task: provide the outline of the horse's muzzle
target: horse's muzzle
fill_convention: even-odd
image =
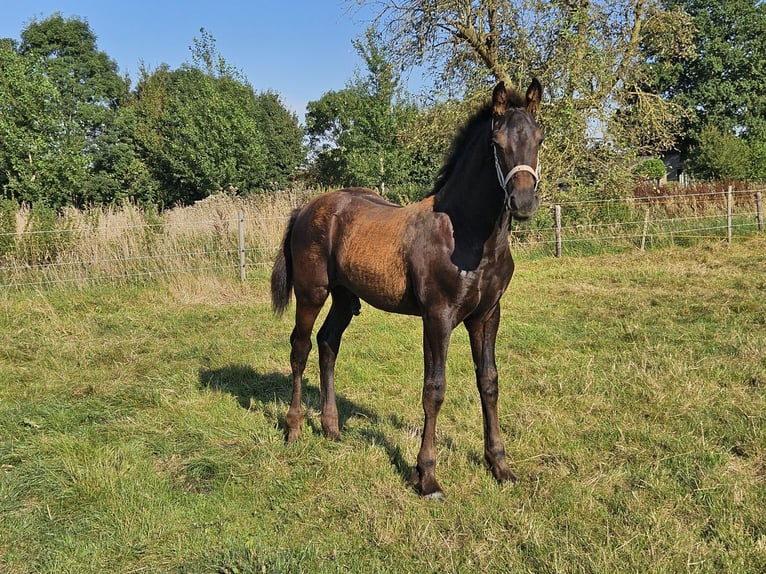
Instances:
[[[524,221],[532,217],[532,216],[539,206],[539,195],[533,190],[524,191],[520,193],[515,190],[510,194],[510,201],[509,210],[512,216],[515,220]]]

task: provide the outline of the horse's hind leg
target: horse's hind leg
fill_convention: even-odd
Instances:
[[[349,324],[354,314],[358,314],[360,307],[360,302],[358,297],[346,289],[338,287],[332,291],[332,305],[325,321],[317,334],[320,370],[320,386],[321,422],[323,431],[327,437],[333,440],[340,440],[340,435],[337,406],[334,388],[334,366],[340,347],[342,334]]]
[[[293,381],[293,387],[291,403],[286,417],[287,429],[287,441],[292,442],[300,438],[302,433],[301,429],[303,418],[301,402],[302,396],[302,379],[309,353],[311,349],[311,335],[314,323],[327,297],[327,291],[318,287],[311,296],[301,295],[296,289],[296,323],[290,338],[291,344],[291,353],[290,358]]]

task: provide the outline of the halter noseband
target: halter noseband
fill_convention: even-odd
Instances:
[[[508,184],[513,176],[520,172],[528,172],[533,176],[535,183],[534,191],[536,191],[539,183],[539,171],[540,169],[539,154],[538,155],[537,167],[535,168],[525,164],[521,164],[514,167],[504,176],[497,153],[497,145],[492,141],[493,154],[498,181],[505,194],[504,206],[504,210],[510,210],[510,194],[507,188]],[[494,132],[494,118],[492,118],[492,129]]]

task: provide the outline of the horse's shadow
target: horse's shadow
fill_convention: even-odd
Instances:
[[[200,369],[199,374],[200,388],[220,391],[232,395],[241,407],[248,410],[261,410],[268,416],[275,416],[277,425],[287,436],[286,413],[292,397],[292,379],[281,372],[261,373],[246,365],[230,365],[225,367],[214,369]],[[336,393],[339,424],[342,433],[347,420],[358,415],[368,420],[372,426],[359,433],[365,440],[381,445],[385,449],[392,464],[403,479],[407,482],[413,482],[414,467],[407,464],[398,445],[393,444],[379,426],[380,417],[374,412]],[[317,386],[308,384],[304,378],[302,390],[303,408],[310,410],[320,410],[320,392]],[[315,434],[323,432],[315,417],[306,417],[306,422]],[[399,417],[395,415],[385,419],[396,428],[401,429],[403,424]],[[274,405],[278,414],[274,413]]]

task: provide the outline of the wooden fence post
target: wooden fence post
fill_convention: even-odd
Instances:
[[[762,194],[760,191],[755,193],[756,205],[756,210],[757,228],[759,232],[763,230],[763,213],[762,198]]]
[[[640,251],[644,251],[645,247],[646,237],[647,237],[649,221],[650,217],[650,205],[647,205],[645,213],[641,242]]]
[[[562,255],[562,249],[561,226],[561,205],[554,205],[555,235],[555,257],[560,258]]]
[[[733,187],[729,185],[727,195],[727,242],[730,243],[732,242],[732,223],[733,201]]]
[[[244,233],[244,214],[242,210],[238,210],[239,250],[240,278],[243,283],[246,279],[246,265]]]

